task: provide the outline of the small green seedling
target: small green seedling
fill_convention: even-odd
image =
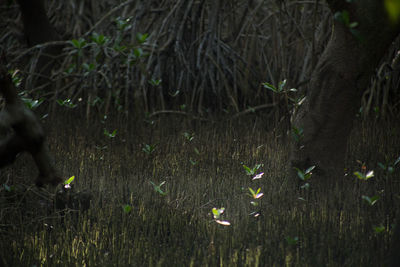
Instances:
[[[370,197],[363,195],[362,198],[364,200],[371,206],[375,205],[376,203],[380,198],[378,195],[376,195],[372,197]]]
[[[229,221],[219,220],[221,219],[221,215],[224,213],[225,209],[226,208],[222,208],[224,207],[218,209],[214,207],[212,210],[213,217],[215,222],[221,225],[228,226],[230,225],[230,223]]]
[[[299,188],[307,190],[310,188],[310,184],[308,183],[306,183]]]
[[[312,176],[312,172],[315,168],[317,166],[312,166],[310,167],[304,171],[300,170],[300,169],[295,167],[294,169],[298,172],[297,173],[298,177],[303,181],[307,181]]]
[[[249,192],[249,196],[253,198],[253,199],[257,199],[261,198],[264,194],[265,193],[261,193],[261,188],[256,189],[258,190],[253,190],[253,189],[249,187],[249,189],[248,187],[250,194]]]
[[[400,163],[400,157],[398,157],[394,162],[393,164],[386,164],[386,165],[380,162],[378,164],[379,167],[385,171],[390,174],[394,172],[396,165]]]
[[[167,192],[162,190],[161,187],[167,182],[165,181],[162,182],[158,185],[153,182],[151,180],[150,183],[153,187],[154,190],[161,195],[164,196],[168,193]]]
[[[187,132],[184,132],[183,135],[186,139],[187,140],[190,142],[194,139],[194,134],[195,133],[191,134]]]
[[[168,92],[168,93],[171,97],[175,97],[181,92],[179,90],[175,90],[177,91],[170,93],[172,92]]]
[[[107,129],[104,129],[104,132],[103,132],[105,136],[109,138],[113,138],[115,137],[117,133],[117,129],[116,129],[110,133]]]
[[[287,80],[285,79],[282,81],[280,81],[277,87],[271,84],[266,82],[261,84],[265,87],[263,88],[265,88],[270,90],[278,94],[282,93],[295,92],[298,90],[294,88],[288,89],[290,90],[285,90],[285,87],[287,83]]]
[[[57,100],[57,102],[60,106],[64,106],[73,109],[71,108],[75,108],[77,105],[78,104],[73,104],[72,100],[70,99],[62,100],[58,99],[60,100]]]
[[[256,172],[264,165],[262,164],[257,164],[252,168],[249,167],[243,164],[244,165],[242,165],[245,170],[246,174],[250,176],[255,175],[256,175]]]
[[[6,184],[3,184],[4,189],[8,192],[11,192],[15,190],[15,187],[14,186],[10,186]]]
[[[293,237],[288,236],[285,238],[288,244],[291,245],[296,245],[298,243],[299,239],[297,236]]]
[[[376,234],[379,234],[385,231],[385,227],[382,225],[378,225],[380,226],[374,226],[373,229]]]
[[[70,184],[74,181],[75,177],[76,176],[71,176],[70,178],[64,181],[64,188],[69,189],[67,188],[71,188],[71,185]]]
[[[367,180],[373,177],[374,177],[374,171],[372,170],[366,173],[362,172],[357,172],[359,171],[354,172],[354,174],[358,179],[363,180]]]
[[[21,77],[20,72],[17,68],[16,70],[11,70],[7,72],[11,75],[12,81],[15,87],[19,87],[21,85],[22,81],[22,75]]]
[[[148,81],[150,85],[154,86],[156,87],[160,85],[162,81],[161,79],[152,79]]]
[[[293,138],[296,142],[297,143],[298,143],[302,140],[304,135],[303,130],[304,129],[300,128],[292,127],[292,134]]]
[[[142,149],[142,151],[143,151],[147,154],[149,155],[153,153],[155,151],[156,147],[156,145],[147,144],[146,143]]]
[[[122,207],[125,214],[126,213],[127,214],[131,212],[132,210],[132,206],[131,206],[127,204]]]

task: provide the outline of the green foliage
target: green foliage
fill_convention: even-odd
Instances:
[[[302,140],[304,136],[303,129],[301,128],[297,128],[293,126],[292,129],[291,133],[293,138],[294,139],[296,143],[300,143]]]
[[[212,214],[215,222],[221,225],[228,226],[230,225],[230,222],[225,220],[221,220],[221,217],[225,210],[225,208],[215,208],[215,206],[212,210]]]
[[[269,83],[265,82],[261,85],[265,86],[263,87],[270,90],[277,94],[281,94],[285,93],[286,94],[290,92],[297,92],[297,89],[293,88],[289,89],[286,89],[287,80],[286,79],[284,80],[279,82],[278,86],[275,87],[275,86]],[[291,98],[288,98],[293,101],[295,101]]]
[[[127,213],[131,213],[132,210],[132,206],[127,204],[122,207],[122,208],[124,212],[124,213],[129,214]]]
[[[32,110],[33,110],[40,106],[44,101],[44,99],[43,98],[39,99],[35,99],[24,97],[22,95],[21,100],[24,102],[25,106]]]
[[[85,123],[80,124],[78,119],[73,116],[74,128],[62,121],[48,121],[54,128],[49,137],[52,147],[60,148],[56,163],[65,171],[77,173],[82,177],[74,188],[89,189],[94,193],[90,209],[86,211],[69,210],[53,210],[52,190],[33,188],[31,174],[25,160],[17,160],[14,171],[10,174],[5,168],[0,174],[3,181],[0,192],[0,206],[2,213],[0,237],[4,259],[8,266],[56,265],[81,266],[83,262],[88,266],[286,266],[362,266],[366,264],[379,267],[385,259],[394,233],[393,203],[400,185],[392,180],[380,179],[379,174],[387,171],[377,170],[373,181],[360,182],[355,176],[348,180],[346,186],[329,188],[328,195],[318,196],[317,187],[302,193],[303,201],[296,201],[299,190],[285,185],[285,172],[288,163],[286,145],[276,141],[273,134],[260,127],[252,131],[235,126],[216,129],[214,124],[175,132],[183,125],[191,125],[179,119],[173,128],[169,121],[157,121],[153,126],[139,120],[135,125],[135,132],[124,131],[124,125],[118,126],[118,134],[130,139],[130,145],[113,138],[113,149],[106,149],[102,146],[88,145],[104,141],[101,123],[98,130],[88,131]],[[376,156],[376,147],[389,148],[385,166],[394,164],[398,157],[398,140],[389,132],[366,126],[369,135],[357,127],[349,143],[349,162],[367,155],[372,162],[382,161],[381,156]],[[157,142],[157,152],[146,158],[140,146],[151,135]],[[248,176],[241,161],[251,162],[249,170],[263,162],[269,167],[258,168],[253,176]],[[8,181],[6,177],[15,172],[13,180],[23,179],[23,183],[28,184],[23,191]],[[192,155],[199,166],[193,167],[188,160]],[[191,142],[185,138],[184,131],[195,137]],[[364,162],[358,172],[368,172]],[[390,177],[396,178],[399,162]],[[194,145],[202,152],[198,156],[193,151]],[[263,153],[254,153],[261,144]],[[364,142],[371,146],[359,149]],[[104,159],[99,162],[99,157],[104,154]],[[96,139],[92,133],[100,133]],[[74,135],[71,143],[71,131]],[[308,182],[313,183],[314,176]],[[322,239],[325,245],[320,247]]]
[[[184,132],[183,135],[186,139],[187,141],[191,142],[194,138],[194,134],[195,133],[191,134],[187,132]]]
[[[300,169],[295,167],[294,169],[298,172],[297,173],[298,177],[303,181],[306,181],[310,179],[312,175],[312,171],[314,170],[316,166],[312,166],[310,167],[305,170],[304,171]]]
[[[400,0],[384,0],[384,3],[386,11],[390,20],[393,24],[395,24],[399,23],[400,19]]]
[[[363,39],[360,33],[356,28],[358,27],[359,23],[350,20],[350,15],[348,11],[346,10],[342,10],[344,11],[339,11],[334,14],[334,19],[340,22],[346,26],[349,30],[357,39],[361,41]]]
[[[15,87],[17,88],[21,85],[22,81],[22,77],[19,72],[19,70],[10,70],[7,72],[11,75],[12,81]]]
[[[153,187],[154,191],[158,193],[163,196],[167,195],[167,192],[161,189],[161,188],[165,183],[166,185],[166,181],[164,181],[159,184],[158,185],[151,181],[149,181],[150,183]]]
[[[77,106],[77,104],[74,104],[71,99],[67,99],[63,100],[59,99],[58,101],[57,99],[57,103],[61,106],[67,107],[73,109],[71,108],[76,108]]]
[[[376,203],[380,198],[380,197],[376,195],[372,197],[369,197],[364,195],[363,194],[362,199],[365,201],[371,206],[375,205]]]
[[[380,225],[378,226],[374,226],[373,229],[375,233],[379,234],[383,233],[386,229],[384,226]]]
[[[69,185],[74,181],[75,177],[76,176],[71,176],[71,177],[64,181],[64,185]]]
[[[364,172],[360,172],[358,171],[354,172],[354,174],[358,179],[363,180],[367,180],[373,177],[374,177],[374,171],[372,170],[366,173]]]
[[[106,129],[105,128],[103,132],[105,136],[109,138],[113,138],[116,137],[117,133],[117,129],[116,129],[111,132],[110,132]]]
[[[290,245],[295,245],[299,242],[299,238],[297,236],[293,237],[288,236],[285,238],[287,243]]]
[[[155,151],[156,147],[155,143],[154,145],[148,144],[144,144],[144,148],[143,146],[142,151],[149,155],[153,153]]]
[[[253,167],[252,168],[247,166],[243,164],[242,166],[244,169],[247,175],[251,176],[256,174],[256,172],[264,165],[262,164],[257,164]]]
[[[395,167],[400,163],[400,157],[399,157],[392,163],[384,164],[380,162],[378,164],[379,167],[383,170],[387,172],[387,174],[391,174],[395,171]]]
[[[253,189],[249,187],[249,189],[248,187],[250,194],[249,192],[249,196],[255,199],[258,199],[262,197],[265,194],[261,192],[261,188],[256,189],[258,190],[253,190]]]

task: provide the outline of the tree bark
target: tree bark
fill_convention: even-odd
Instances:
[[[24,30],[28,45],[31,47],[35,45],[52,41],[58,40],[59,38],[57,33],[51,24],[46,14],[44,6],[43,0],[16,0],[20,6],[21,15],[24,27]]]
[[[399,25],[390,22],[382,1],[370,0],[349,2],[342,0],[338,1],[330,0],[329,4],[333,13],[338,12],[334,23],[332,36],[312,75],[306,100],[300,107],[293,119],[292,127],[303,132],[299,141],[293,141],[291,148],[291,166],[304,169],[316,165],[314,176],[327,180],[342,177],[344,172],[344,159],[348,137],[352,127],[352,123],[359,106],[362,93],[367,87],[371,76],[385,52],[400,31]],[[359,26],[351,27],[339,18],[344,11],[348,13],[350,22],[357,22]]]
[[[59,36],[47,17],[44,5],[43,0],[17,0],[20,7],[21,15],[24,27],[24,33],[29,47],[48,42],[60,40]],[[48,81],[43,77],[50,77],[52,68],[53,68],[54,57],[58,56],[61,52],[62,48],[61,46],[47,46],[42,50],[35,69],[37,73],[42,77],[39,80],[37,85],[41,85]],[[50,87],[45,88],[49,89]]]

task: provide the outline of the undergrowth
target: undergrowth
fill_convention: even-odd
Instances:
[[[333,186],[326,195],[318,194],[313,188],[313,178],[308,179],[309,187],[293,189],[285,174],[287,162],[287,147],[280,137],[264,130],[263,126],[249,125],[250,117],[245,121],[215,124],[208,122],[166,118],[144,122],[111,121],[88,126],[77,121],[75,116],[70,124],[66,121],[48,121],[50,149],[54,152],[57,165],[66,178],[74,175],[73,190],[90,192],[92,198],[89,210],[79,211],[79,207],[60,210],[53,207],[53,189],[39,190],[32,186],[32,162],[28,156],[22,155],[15,164],[1,171],[0,253],[3,266],[257,266],[384,266],[392,237],[396,203],[399,190],[398,178],[399,174],[398,165],[390,173],[379,165],[393,165],[398,156],[398,127],[384,133],[385,128],[362,124],[357,126],[352,134],[347,161],[347,174],[342,185]],[[374,169],[374,176],[364,181],[356,177],[355,172],[365,175]],[[125,129],[117,127],[126,124]]]

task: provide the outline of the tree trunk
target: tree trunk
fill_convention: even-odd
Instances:
[[[27,40],[28,46],[32,47],[33,46],[39,44],[57,40],[59,39],[58,35],[48,19],[46,13],[44,6],[43,0],[17,0],[18,4],[19,4],[23,22],[25,35]]]
[[[56,31],[48,19],[44,6],[43,0],[16,0],[20,6],[21,15],[24,27],[24,33],[29,47],[48,42],[55,41],[60,39]],[[50,77],[53,66],[54,58],[60,54],[62,46],[48,46],[43,49],[42,50],[35,69],[36,73],[40,74],[40,78],[36,85],[42,85],[49,81],[43,78]],[[46,86],[46,90],[50,90],[50,86]]]
[[[348,137],[352,127],[352,123],[359,106],[362,93],[367,87],[371,76],[385,52],[400,31],[399,24],[389,21],[383,2],[374,0],[356,1],[349,3],[344,0],[337,1],[333,0],[328,2],[333,12],[337,12],[335,18],[332,36],[312,75],[306,100],[300,107],[294,118],[292,127],[303,133],[299,136],[299,141],[293,141],[291,148],[291,166],[296,167],[303,170],[311,166],[316,166],[314,175],[325,180],[343,177],[344,167],[344,159]],[[341,18],[345,17],[347,12],[350,23],[357,22],[358,26],[352,27]]]

